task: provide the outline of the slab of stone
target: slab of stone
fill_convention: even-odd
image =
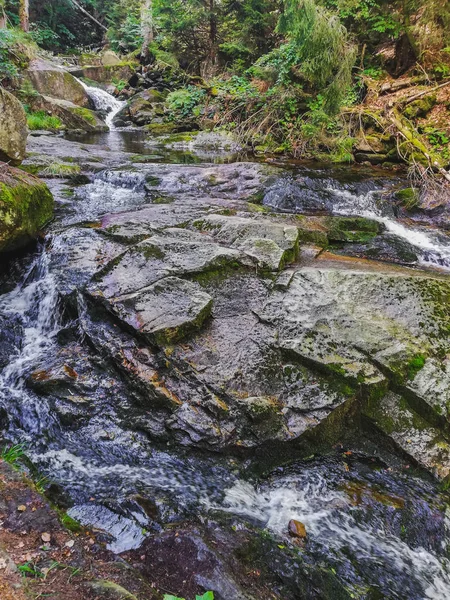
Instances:
[[[299,231],[295,226],[271,221],[267,219],[255,219],[214,214],[205,217],[195,222],[194,226],[200,230],[207,232],[220,243],[234,247],[256,259],[261,266],[274,270],[280,270],[287,264],[294,261],[298,256]]]
[[[420,357],[448,352],[450,342],[448,330],[450,314],[443,300],[450,292],[450,286],[447,281],[425,277],[355,271],[344,271],[337,269],[315,269],[306,267],[297,271],[290,281],[287,291],[274,289],[265,307],[259,314],[260,319],[277,327],[280,348],[301,362],[347,380],[353,385],[374,386],[381,390],[387,385],[387,379],[404,386],[416,361],[420,361]]]
[[[169,275],[189,275],[241,265],[241,253],[217,244],[208,236],[182,229],[169,228],[164,231],[156,234],[130,248],[122,256],[108,264],[97,276],[91,290],[95,294],[100,294],[106,298],[112,298],[131,293],[147,286]]]
[[[109,309],[129,328],[152,343],[163,345],[172,343],[201,328],[206,318],[210,315],[212,306],[212,298],[200,288],[197,284],[174,277],[166,277],[142,290],[123,298],[116,302],[110,302]]]

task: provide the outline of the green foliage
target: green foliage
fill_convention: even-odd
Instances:
[[[436,128],[430,128],[432,127],[426,129],[428,139],[433,146],[438,147],[450,144],[450,139],[449,135],[446,131],[442,131]]]
[[[426,361],[426,357],[422,355],[418,355],[409,361],[407,368],[407,376],[408,380],[413,380],[417,374],[424,366]]]
[[[49,115],[43,111],[39,111],[35,112],[27,113],[27,118],[28,128],[33,131],[36,130],[56,130],[60,129],[64,126],[61,121],[58,117]]]
[[[17,567],[20,574],[24,577],[30,577],[36,579],[40,579],[45,578],[44,573],[39,569],[35,563],[29,561],[22,564]]]
[[[195,600],[214,600],[214,593],[211,591],[207,591],[206,593],[200,596],[201,595],[196,595],[196,596]],[[169,594],[164,595],[164,596],[163,600],[185,600],[184,598],[180,598]]]
[[[139,17],[138,13],[130,12],[132,13],[126,15],[125,19],[118,27],[112,26],[108,32],[108,38],[113,49],[120,52],[129,53],[141,47],[143,42]]]
[[[12,61],[10,57],[10,51],[13,38],[11,31],[6,29],[0,29],[0,84],[5,80],[11,80],[18,76],[18,70],[16,66]]]
[[[116,89],[120,92],[126,87],[128,82],[122,79],[118,80],[117,78],[113,78],[112,82]]]
[[[23,444],[17,444],[10,446],[4,446],[3,450],[1,451],[0,458],[15,468],[17,468],[21,461],[24,455],[24,451],[25,445]]]
[[[166,102],[169,108],[174,114],[176,116],[184,118],[199,114],[200,110],[200,104],[206,94],[206,90],[192,86],[188,86],[187,88],[183,88],[170,93],[167,98]]]
[[[310,85],[313,90],[320,91],[324,99],[323,108],[328,114],[336,114],[340,107],[351,84],[352,69],[356,58],[356,48],[352,43],[345,28],[340,21],[337,15],[329,12],[311,0],[287,0],[285,10],[279,20],[278,31],[288,37],[289,43],[284,49],[285,67],[280,71],[285,75],[287,68],[291,73],[294,68],[301,77]]]

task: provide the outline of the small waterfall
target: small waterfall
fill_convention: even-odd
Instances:
[[[114,129],[113,121],[115,117],[126,104],[126,102],[119,100],[104,90],[100,88],[86,85],[83,81],[77,79],[84,88],[94,104],[96,110],[107,113],[105,120],[106,125],[111,129]]]
[[[363,182],[348,183],[326,176],[318,176],[308,171],[292,177],[281,178],[266,190],[264,204],[281,212],[306,214],[325,213],[339,216],[362,217],[378,221],[384,226],[387,232],[406,242],[416,251],[420,265],[442,269],[450,270],[450,238],[444,233],[429,227],[412,226],[402,222],[396,218],[392,201],[393,185],[386,182],[380,184],[376,179]]]
[[[330,481],[321,473],[306,471],[289,479],[283,477],[268,486],[255,487],[248,482],[238,481],[226,491],[224,501],[216,508],[245,518],[266,528],[277,536],[286,536],[288,520],[295,519],[304,523],[309,537],[322,547],[326,555],[337,557],[337,566],[346,554],[372,572],[375,582],[381,581],[380,572],[389,582],[389,598],[416,598],[438,600],[450,597],[450,561],[445,557],[426,547],[427,541],[423,538],[423,546],[412,547],[394,534],[383,520],[376,517],[376,502],[373,506],[374,513],[371,519],[366,520],[358,506],[349,506],[349,499],[344,493],[330,486]],[[448,523],[444,526],[447,534]]]
[[[23,343],[21,351],[17,356],[12,356],[9,364],[4,370],[0,377],[0,397],[7,388],[10,393],[20,392],[23,387],[24,377],[40,356],[50,353],[55,337],[60,329],[58,321],[58,296],[55,278],[49,271],[49,259],[47,251],[43,250],[31,265],[21,283],[13,290],[0,298],[0,311],[4,316],[19,317],[24,329],[23,334]]]
[[[377,204],[375,192],[369,192],[365,194],[356,195],[346,190],[332,188],[328,188],[328,192],[335,193],[338,200],[334,207],[334,214],[348,216],[356,215],[377,221],[385,226],[386,231],[406,241],[418,251],[420,263],[427,266],[436,266],[450,271],[450,240],[445,239],[445,235],[428,228],[409,227],[397,220],[391,215],[386,215],[382,208]]]

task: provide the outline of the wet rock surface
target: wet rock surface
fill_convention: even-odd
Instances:
[[[31,459],[64,490],[74,516],[87,526],[105,530],[103,542],[135,566],[147,582],[185,597],[211,589],[219,599],[376,597],[422,599],[426,588],[437,594],[450,588],[446,568],[445,495],[429,477],[446,480],[450,472],[448,412],[450,285],[447,274],[437,268],[446,257],[446,245],[434,246],[434,232],[411,229],[410,240],[391,200],[397,181],[340,172],[335,176],[303,169],[295,173],[256,163],[212,164],[136,164],[134,155],[112,145],[85,144],[54,136],[32,137],[29,149],[42,155],[72,156],[89,178],[89,183],[50,182],[58,202],[57,218],[49,230],[47,245],[19,287],[22,302],[17,304],[17,290],[0,296],[0,317],[8,326],[0,347],[0,366],[5,366],[1,404],[8,413],[7,435],[15,441],[25,432],[31,441]],[[101,577],[89,588],[100,594]],[[419,469],[408,479],[406,466]],[[258,484],[254,475],[265,473]]]
[[[0,123],[0,161],[10,162],[14,165],[20,164],[23,160],[25,156],[26,144],[28,133],[27,121],[25,112],[21,104],[12,94],[1,88],[0,91],[0,113],[2,116]]]

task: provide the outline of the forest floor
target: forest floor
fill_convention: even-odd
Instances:
[[[7,463],[0,461],[0,600],[24,600],[46,598],[54,600],[96,600],[102,598],[112,598],[116,600],[128,600],[162,598],[150,584],[144,581],[133,567],[107,550],[99,532],[81,529],[75,533],[65,528],[58,513],[38,492],[26,475],[13,469]]]

